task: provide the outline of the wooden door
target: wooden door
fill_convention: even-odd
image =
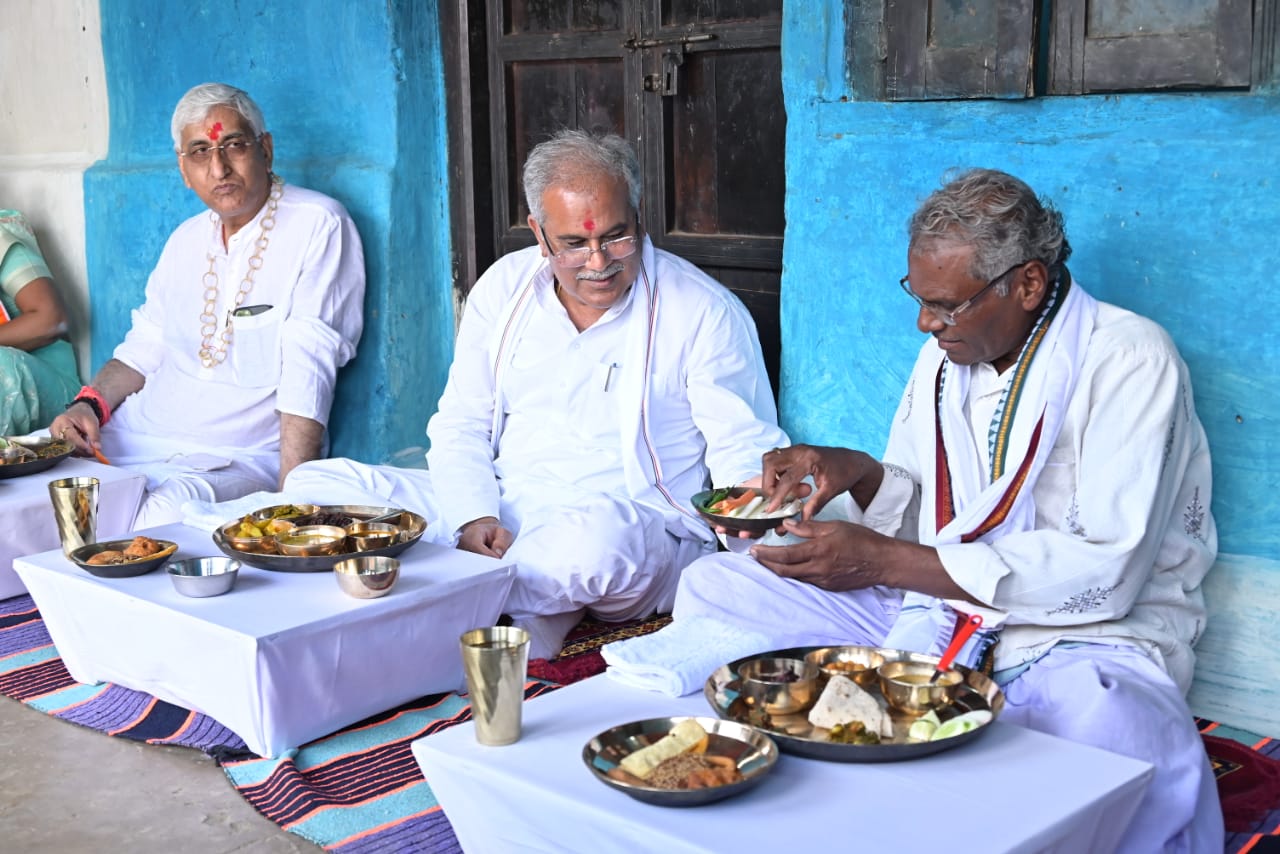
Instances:
[[[452,164],[457,286],[464,294],[484,268],[501,254],[534,243],[519,182],[521,165],[532,147],[559,129],[613,130],[631,141],[639,154],[644,177],[643,222],[655,244],[692,261],[738,294],[755,318],[776,394],[780,351],[779,300],[783,227],[785,117],[780,80],[780,0],[458,0],[441,10],[450,93],[450,155]]]

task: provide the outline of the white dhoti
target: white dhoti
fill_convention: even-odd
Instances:
[[[517,565],[517,576],[503,610],[532,635],[530,657],[552,657],[559,651],[565,635],[587,613],[606,621],[623,621],[671,609],[682,568],[711,549],[710,544],[670,534],[661,512],[618,496],[584,492],[568,500],[560,494],[540,500],[503,495],[501,523],[516,536],[504,557]],[[286,479],[285,491],[318,503],[392,504],[427,516],[431,540],[452,545],[453,535],[438,528],[438,498],[434,495],[429,471],[368,465],[343,459],[308,462],[294,469]]]
[[[1003,687],[1007,701],[1000,720],[1146,761],[1155,766],[1155,775],[1119,850],[1125,852],[1221,852],[1225,833],[1213,773],[1191,713],[1176,683],[1138,649],[1089,643],[1078,647],[1056,647]],[[698,561],[685,570],[673,611],[677,621],[696,616],[713,618],[768,637],[774,649],[809,645],[880,644],[897,617],[901,594],[883,587],[836,593],[778,576],[746,555],[716,554]]]

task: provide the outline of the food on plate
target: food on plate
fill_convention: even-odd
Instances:
[[[42,445],[35,449],[36,454],[39,459],[47,459],[69,453],[72,450],[70,444],[61,440],[55,440]]]
[[[155,540],[145,536],[138,536],[122,551],[126,559],[135,559],[153,556],[162,550],[163,547]]]
[[[922,742],[931,740],[941,722],[935,711],[931,709],[924,715],[911,724],[907,736],[910,741]]]
[[[695,720],[687,719],[676,724],[668,733],[658,740],[623,757],[618,765],[622,770],[644,781],[662,761],[683,753],[700,753],[705,750],[709,740],[708,732]]]
[[[853,661],[834,660],[825,662],[821,664],[822,669],[830,674],[837,672],[840,674],[846,674],[853,679],[853,674],[864,672],[871,669],[867,664]]]
[[[757,490],[751,489],[744,490],[740,495],[733,498],[730,487],[713,491],[704,505],[707,512],[714,515],[740,519],[759,518],[783,518],[793,516],[801,511],[803,503],[800,499],[789,497],[783,505],[771,512],[764,512],[769,499]]]
[[[243,538],[258,538],[275,535],[294,528],[294,522],[277,516],[267,519],[255,519],[249,515],[245,515],[240,521],[237,527],[231,532],[231,536]]]
[[[345,528],[356,520],[347,514],[332,512],[317,512],[310,514],[302,515],[291,520],[297,527],[301,527],[318,525]]]
[[[91,565],[117,565],[156,558],[176,550],[176,544],[165,545],[153,539],[143,536],[137,536],[123,549],[106,549],[91,556],[84,562]]]
[[[938,740],[955,736],[979,728],[992,720],[993,716],[990,711],[981,709],[965,713],[944,722],[937,727],[930,740]]]
[[[691,753],[682,753],[664,760],[653,769],[645,784],[656,788],[689,790],[715,787],[740,781],[744,778],[731,757]]]
[[[266,517],[263,521],[268,521],[284,519],[292,519],[295,517],[306,515],[307,509],[291,504],[270,508],[270,515]]]
[[[862,721],[853,721],[848,723],[838,723],[829,729],[829,740],[834,743],[849,744],[881,744],[881,739],[878,732],[869,731]]]
[[[861,722],[868,731],[876,733],[881,739],[893,738],[893,726],[890,716],[874,697],[850,679],[840,674],[831,677],[815,705],[809,712],[808,719],[813,726],[830,730],[840,723],[847,727],[853,722]]]
[[[710,742],[710,735],[696,720],[688,719],[678,723],[662,738],[625,756],[618,765],[606,774],[611,778],[628,784],[673,790],[688,790],[715,787],[741,781],[743,776],[734,759],[727,756],[709,755],[705,752]]]

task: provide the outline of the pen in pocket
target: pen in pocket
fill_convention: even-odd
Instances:
[[[247,306],[236,309],[232,314],[233,317],[249,317],[258,315],[270,310],[274,306],[265,304]]]

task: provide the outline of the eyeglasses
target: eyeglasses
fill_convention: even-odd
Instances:
[[[610,261],[621,260],[631,256],[637,251],[639,238],[633,234],[601,242],[598,250],[589,246],[570,247],[551,254],[561,266],[572,269],[585,266],[596,252],[602,253]],[[545,227],[539,222],[539,227],[549,247],[550,242],[546,235]]]
[[[260,139],[256,137],[244,137],[231,140],[221,145],[197,147],[187,151],[178,153],[181,157],[189,158],[191,162],[202,165],[209,163],[215,151],[220,153],[226,159],[230,161],[243,161],[249,157],[253,148]]]
[[[982,288],[972,296],[956,307],[949,309],[934,303],[923,300],[909,286],[909,276],[903,276],[898,283],[905,293],[909,296],[923,309],[927,310],[949,327],[956,325],[958,316],[978,301],[980,297],[1012,272],[1029,263],[1035,259],[1029,259],[1014,265],[992,279]]]

